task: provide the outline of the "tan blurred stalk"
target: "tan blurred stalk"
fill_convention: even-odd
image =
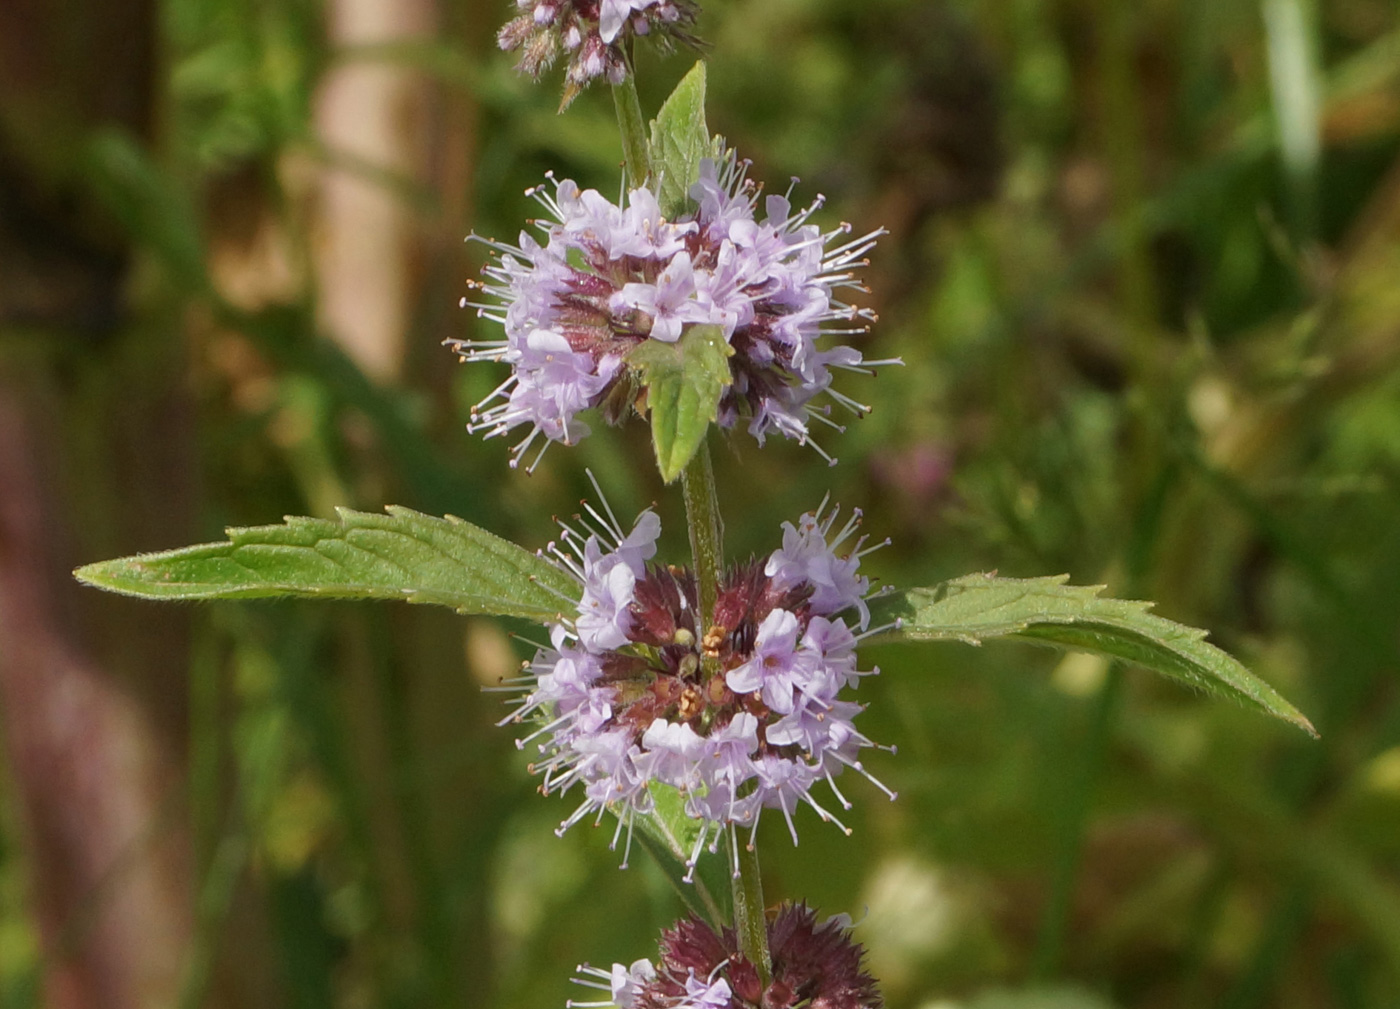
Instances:
[[[320,322],[368,375],[383,383],[396,379],[402,367],[410,308],[413,242],[412,212],[400,195],[371,175],[380,172],[407,179],[417,179],[429,93],[420,76],[408,69],[372,61],[353,61],[330,70],[322,84],[314,124],[327,151],[341,163],[326,168],[319,197],[316,261]],[[433,0],[332,0],[327,6],[329,43],[334,47],[366,46],[423,39],[431,35],[436,15]]]

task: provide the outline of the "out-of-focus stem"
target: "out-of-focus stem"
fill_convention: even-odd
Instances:
[[[1054,977],[1059,968],[1069,927],[1074,893],[1082,863],[1084,837],[1091,808],[1110,748],[1112,732],[1121,708],[1125,663],[1115,661],[1109,667],[1106,678],[1095,698],[1089,731],[1076,758],[1076,766],[1070,794],[1059,814],[1048,901],[1043,913],[1030,973],[1033,981],[1044,981]]]
[[[1101,143],[1112,186],[1115,224],[1120,246],[1117,276],[1123,316],[1129,321],[1126,360],[1135,390],[1151,404],[1160,399],[1154,365],[1157,316],[1157,295],[1142,203],[1145,171],[1140,123],[1143,100],[1133,57],[1141,15],[1138,6],[1095,0],[1098,52],[1094,81],[1104,107]],[[1042,981],[1054,977],[1060,968],[1083,857],[1084,839],[1097,790],[1107,764],[1122,702],[1125,664],[1113,662],[1093,704],[1088,731],[1076,756],[1069,794],[1060,811],[1051,869],[1050,890],[1031,963],[1031,978]],[[1146,581],[1161,520],[1161,508],[1175,475],[1173,466],[1163,467],[1149,447],[1153,439],[1140,419],[1133,426],[1135,468],[1127,480],[1137,504],[1134,539],[1127,558],[1127,595],[1135,598]]]
[[[646,131],[634,77],[629,60],[628,73],[621,83],[613,85],[612,89],[624,154],[626,175],[629,187],[636,188],[644,185],[651,174]]]

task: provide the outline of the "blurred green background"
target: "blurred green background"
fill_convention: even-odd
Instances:
[[[1400,12],[1389,0],[709,0],[700,25],[712,48],[710,120],[777,190],[798,174],[797,203],[827,194],[823,223],[888,228],[867,275],[881,320],[864,349],[908,364],[842,386],[876,411],[824,444],[843,460],[834,470],[798,446],[715,443],[729,548],[737,555],[772,550],[780,524],[831,494],[897,543],[868,561],[884,580],[908,587],[979,569],[1017,576],[1065,572],[1204,628],[1312,716],[1322,741],[1132,671],[1022,646],[882,648],[863,730],[900,750],[868,761],[899,802],[853,779],[852,839],[802,813],[796,850],[775,817],[762,840],[769,896],[853,914],[893,1009],[1152,1007],[1389,1007],[1400,1003]],[[486,333],[456,302],[482,258],[465,233],[512,236],[537,208],[521,194],[548,169],[615,193],[620,155],[609,94],[596,88],[557,117],[558,79],[533,87],[492,44],[509,5],[481,0],[6,0],[0,7],[0,930],[0,1008],[562,1006],[573,966],[646,956],[679,902],[644,858],[620,873],[605,830],[550,833],[572,804],[538,798],[488,685],[529,651],[494,623],[410,606],[263,604],[165,606],[103,596],[69,581],[77,563],[217,538],[224,526],[393,503],[459,515],[536,547],[583,494],[591,466],[621,513],[658,502],[672,559],[686,556],[679,494],[657,483],[640,424],[550,454],[533,478],[506,469],[507,445],[466,436],[467,410],[501,379],[491,367],[460,368],[440,341]],[[640,58],[642,101],[650,114],[693,58]]]

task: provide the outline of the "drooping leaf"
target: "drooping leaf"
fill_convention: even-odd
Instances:
[[[902,619],[902,626],[890,636],[897,640],[954,640],[972,644],[1003,637],[1018,638],[1132,662],[1218,696],[1224,696],[1288,722],[1315,736],[1313,725],[1295,707],[1226,652],[1205,641],[1206,632],[1150,614],[1151,603],[1099,597],[1104,586],[1067,586],[1067,576],[1015,579],[975,573],[933,587],[896,594],[881,604],[882,616]]]
[[[395,599],[448,606],[464,613],[514,616],[544,622],[551,621],[580,590],[571,578],[538,555],[450,515],[443,520],[392,505],[384,515],[339,509],[339,521],[289,516],[282,525],[228,529],[228,541],[89,564],[74,573],[80,581],[111,591],[155,599],[229,599],[286,596],[356,599]]]
[[[712,325],[697,325],[689,328],[675,344],[646,339],[629,354],[628,363],[639,371],[641,384],[645,387],[657,462],[663,479],[668,483],[680,475],[702,444],[710,424],[716,420],[719,402],[724,390],[732,381],[728,360],[734,350],[726,343],[721,327]]]
[[[663,105],[651,125],[650,160],[652,171],[660,180],[658,199],[663,217],[672,218],[684,210],[689,201],[689,189],[699,178],[701,159],[716,156],[717,147],[708,130],[705,113],[706,65],[702,60],[683,78]]]

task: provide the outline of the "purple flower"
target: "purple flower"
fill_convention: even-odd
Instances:
[[[610,300],[610,308],[615,314],[624,315],[630,310],[640,312],[651,320],[648,337],[672,344],[680,338],[684,322],[701,323],[711,321],[712,310],[697,298],[697,288],[689,252],[679,251],[653,284],[631,283],[624,285]]]
[[[581,1009],[614,1005],[618,1009],[633,1009],[646,987],[656,982],[656,973],[652,963],[644,958],[633,962],[630,967],[615,962],[610,972],[582,964],[578,969],[583,976],[574,979],[575,983],[591,988],[610,992],[612,998],[607,1001],[580,1002],[572,1000],[565,1002],[568,1009]]]
[[[514,373],[475,409],[470,427],[496,437],[523,426],[530,432],[514,449],[515,461],[542,432],[547,442],[572,443],[588,431],[574,416],[589,407],[602,407],[605,419],[618,424],[632,411],[627,356],[647,339],[673,343],[692,325],[717,325],[733,352],[729,360],[732,381],[719,402],[718,423],[730,429],[743,421],[760,444],[772,432],[808,444],[813,422],[839,427],[816,401],[824,394],[858,416],[869,408],[832,389],[833,370],[862,371],[887,362],[868,362],[849,345],[818,346],[823,337],[863,332],[875,316],[838,298],[843,289],[862,289],[854,274],[881,231],[848,241],[848,224],[825,232],[809,221],[822,199],[794,215],[786,197],[767,197],[763,222],[755,217],[761,189],[746,178],[746,168],[730,157],[718,163],[707,160],[691,193],[696,206],[673,221],[663,218],[653,191],[633,189],[624,208],[566,179],[532,192],[554,220],[541,222],[542,241],[522,233],[516,245],[491,242],[495,257],[483,270],[485,281],[472,283],[490,298],[473,304],[481,316],[503,324],[503,340],[450,341],[465,360],[511,363]]]
[[[741,950],[732,927],[719,932],[697,918],[685,918],[663,933],[656,961],[638,960],[629,968],[615,963],[611,971],[581,965],[574,983],[613,994],[612,1001],[568,1002],[568,1006],[630,1009],[793,1009],[805,1005],[821,1009],[882,1009],[883,1002],[874,978],[864,968],[864,948],[851,938],[849,918],[841,914],[819,922],[814,912],[803,904],[788,904],[765,921],[772,968],[766,981]]]
[[[799,620],[796,615],[783,609],[773,609],[758,627],[752,653],[746,662],[726,674],[725,681],[730,690],[742,694],[760,693],[764,704],[776,712],[787,714],[793,710],[795,695],[802,689],[810,673],[805,661],[808,656],[798,651]]]
[[[648,509],[626,533],[610,510],[589,507],[548,551],[554,560],[577,578],[582,589],[574,616],[550,627],[550,646],[540,648],[521,682],[522,698],[508,722],[534,721],[536,728],[519,743],[537,742],[545,794],[582,787],[583,797],[559,829],[613,811],[630,841],[634,818],[653,809],[653,786],[673,787],[684,797],[687,814],[703,822],[691,861],[728,831],[736,851],[738,826],[754,831],[763,808],[780,810],[796,842],[795,811],[808,805],[824,820],[840,821],[811,794],[817,782],[827,782],[841,808],[850,808],[833,781],[847,766],[870,778],[859,760],[860,751],[874,744],[853,725],[861,706],[840,696],[875,670],[859,670],[855,650],[860,639],[885,628],[855,634],[838,612],[854,608],[868,617],[869,580],[858,574],[859,555],[839,556],[824,538],[836,519],[807,515],[785,529],[784,547],[770,557],[735,566],[723,574],[712,621],[700,624],[695,580],[689,571],[652,562],[661,523]],[[841,530],[843,539],[853,531],[855,519]]]
[[[604,566],[600,563],[589,565],[585,559],[584,593],[580,601],[575,627],[578,638],[585,647],[596,652],[602,652],[620,647],[627,643],[632,618],[629,610],[637,575],[614,555],[607,555],[606,560],[611,561],[606,571],[598,571]]]
[[[677,1004],[676,1009],[724,1009],[731,1004],[732,991],[727,981],[722,977],[712,981],[705,981],[695,976],[693,972],[687,977],[685,984],[686,997]]]
[[[783,545],[768,561],[764,571],[781,587],[808,583],[814,587],[811,604],[814,612],[831,616],[853,607],[859,612],[861,629],[867,628],[870,614],[864,600],[869,590],[869,580],[857,574],[865,537],[858,539],[854,548],[846,557],[837,556],[836,549],[858,528],[861,515],[858,509],[835,538],[828,539],[837,515],[835,511],[822,520],[824,505],[815,512],[802,516],[797,525],[784,523]]]
[[[614,83],[620,83],[629,71],[625,51],[630,36],[650,36],[667,52],[677,43],[698,49],[704,45],[691,32],[698,10],[695,0],[515,0],[519,13],[497,33],[501,50],[522,52],[516,68],[538,80],[563,51],[570,54],[563,105],[567,106],[581,89],[602,75]]]

